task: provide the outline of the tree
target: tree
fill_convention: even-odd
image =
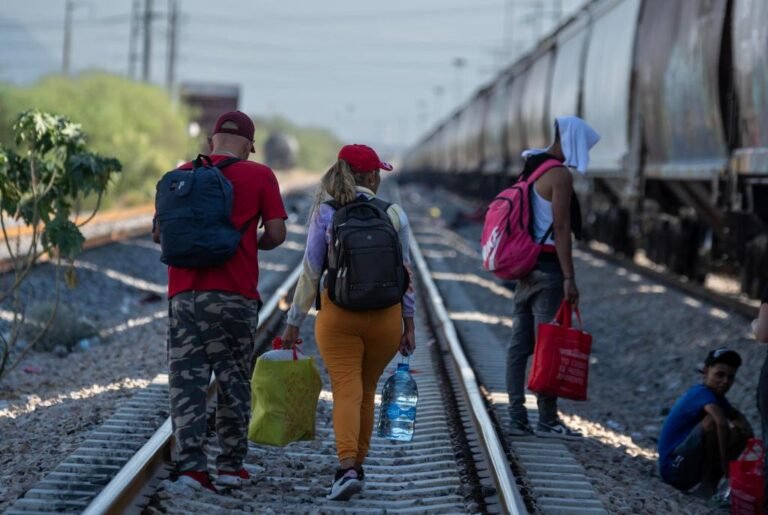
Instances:
[[[0,225],[12,270],[8,283],[0,285],[0,304],[9,301],[13,304],[13,317],[9,334],[0,334],[0,378],[15,367],[43,336],[55,318],[62,278],[60,273],[62,260],[71,262],[64,277],[69,285],[74,284],[74,268],[71,261],[81,252],[84,238],[79,229],[94,216],[113,174],[121,170],[121,162],[111,157],[104,157],[88,151],[85,138],[80,126],[63,117],[30,109],[19,115],[12,127],[16,146],[13,150],[0,147]],[[52,256],[56,264],[55,296],[54,307],[47,322],[37,324],[34,337],[24,342],[18,337],[25,320],[25,306],[19,289],[37,261],[45,254]],[[9,220],[32,228],[30,237],[9,237]],[[82,199],[89,196],[97,198],[95,206],[83,220],[76,219]]]

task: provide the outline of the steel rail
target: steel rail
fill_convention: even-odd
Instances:
[[[170,451],[172,440],[171,418],[169,417],[146,443],[121,469],[84,511],[85,515],[122,514],[134,506],[134,500],[140,496],[144,488],[152,479],[164,462],[170,461]],[[304,265],[299,264],[260,310],[257,331],[257,338],[274,323],[277,317],[281,314],[280,305],[297,281]],[[212,378],[209,388],[209,398],[215,390],[215,378]]]
[[[758,317],[759,301],[750,301],[718,292],[694,281],[688,281],[670,271],[661,271],[639,263],[633,259],[622,255],[603,250],[594,245],[588,244],[578,245],[579,250],[605,260],[656,281],[726,310],[734,312],[750,320]]]
[[[514,515],[520,515],[529,513],[520,493],[503,446],[495,429],[487,410],[484,398],[480,391],[475,373],[463,350],[454,325],[446,309],[441,295],[435,283],[415,237],[411,234],[410,247],[422,290],[421,294],[430,312],[430,317],[437,336],[443,340],[443,344],[449,349],[453,364],[460,377],[464,393],[471,407],[472,418],[481,442],[484,454],[489,462],[491,474],[501,501],[501,505],[505,512]],[[401,204],[396,184],[392,189],[392,199]]]

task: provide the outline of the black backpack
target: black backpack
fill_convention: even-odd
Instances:
[[[379,199],[360,198],[341,207],[334,201],[325,202],[336,210],[332,220],[331,241],[328,248],[326,285],[330,300],[340,307],[351,310],[365,310],[386,308],[399,303],[407,289],[409,278],[403,263],[403,252],[398,235],[387,213],[390,204]]]
[[[198,155],[191,170],[176,169],[166,173],[157,184],[155,204],[156,208],[156,220],[160,228],[161,261],[168,265],[184,268],[199,268],[220,266],[232,257],[237,250],[242,234],[247,227],[247,222],[240,231],[236,229],[230,220],[234,196],[232,184],[221,172],[223,168],[240,160],[233,157],[214,165],[208,156]]]

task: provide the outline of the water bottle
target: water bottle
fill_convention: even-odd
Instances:
[[[414,433],[418,392],[416,383],[409,371],[409,366],[407,362],[402,362],[398,364],[396,372],[387,379],[383,387],[381,395],[382,399],[380,409],[377,434],[381,437],[398,441],[411,441]]]

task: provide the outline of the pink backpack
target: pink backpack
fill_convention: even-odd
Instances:
[[[530,231],[531,218],[529,192],[535,181],[549,169],[563,165],[558,160],[550,159],[541,164],[526,180],[517,182],[500,193],[490,204],[486,213],[481,238],[483,268],[506,280],[515,280],[525,277],[536,265],[542,245],[534,240]]]

